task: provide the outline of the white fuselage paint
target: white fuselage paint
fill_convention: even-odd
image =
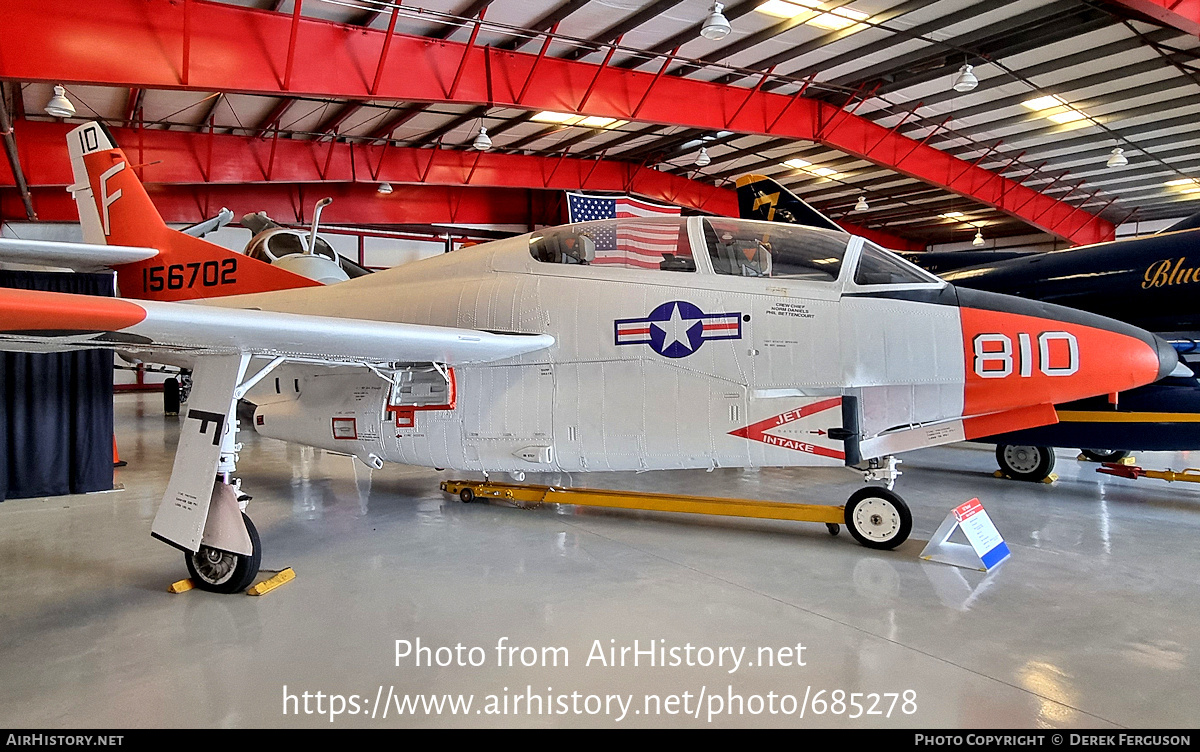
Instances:
[[[385,461],[464,470],[513,471],[645,470],[745,466],[842,465],[842,443],[827,434],[843,422],[835,399],[849,394],[861,400],[863,439],[897,426],[957,418],[962,414],[964,373],[960,317],[956,307],[881,298],[845,296],[857,289],[851,276],[861,241],[852,239],[839,280],[824,282],[717,275],[702,257],[695,273],[542,263],[531,258],[527,236],[436,257],[319,290],[292,290],[208,301],[212,305],[554,336],[553,347],[492,364],[454,368],[457,396],[454,410],[417,410],[410,422],[385,413],[390,384],[364,369],[282,366],[247,395],[258,406],[255,429],[266,436]],[[645,318],[657,307],[675,301],[689,302],[708,315],[729,314],[716,324],[740,323],[740,337],[706,340],[686,357],[668,358],[636,340],[637,324],[619,328],[615,322]],[[678,321],[664,321],[665,337],[681,337]]]

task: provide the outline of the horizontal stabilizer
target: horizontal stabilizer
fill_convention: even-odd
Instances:
[[[324,363],[369,364],[429,362],[456,365],[497,361],[550,347],[555,341],[550,335],[501,334],[461,328],[371,321],[168,302],[140,301],[28,290],[0,289],[0,349],[36,352],[112,348],[135,352],[162,352],[192,356],[242,353]]]
[[[0,262],[5,262],[69,268],[81,272],[96,271],[153,258],[160,253],[157,249],[145,247],[104,245],[59,241],[0,238]]]

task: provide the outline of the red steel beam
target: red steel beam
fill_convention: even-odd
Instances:
[[[441,149],[422,149],[381,145],[364,146],[329,141],[278,139],[263,140],[242,136],[172,131],[112,128],[118,143],[130,144],[141,138],[144,181],[172,196],[194,188],[211,197],[215,188],[231,191],[266,183],[279,183],[280,190],[351,191],[347,186],[364,186],[373,194],[377,182],[390,182],[397,191],[403,184],[490,190],[489,196],[508,191],[558,192],[564,190],[627,191],[653,200],[726,216],[737,216],[737,200],[734,191],[629,163],[590,158],[528,156]],[[71,126],[65,123],[25,121],[18,146],[32,187],[59,190],[73,181],[65,137]],[[921,250],[922,244],[879,231],[841,223],[849,231],[896,250]],[[0,170],[0,189],[15,186],[11,174]],[[424,222],[413,214],[389,223]],[[335,221],[384,222],[380,219],[346,220]],[[35,201],[46,200],[44,193],[35,192]],[[455,216],[476,216],[473,209]],[[448,215],[429,222],[449,222]],[[373,176],[369,165],[380,165]],[[57,203],[50,201],[51,218]],[[245,211],[260,210],[250,205]]]
[[[112,128],[116,142],[130,146],[141,138],[145,183],[173,185],[219,184],[242,185],[277,181],[285,183],[365,183],[420,184],[558,190],[628,191],[652,200],[673,203],[682,207],[729,216],[737,216],[736,194],[725,188],[714,193],[712,185],[624,162],[555,156],[549,157],[442,149],[428,149],[309,140],[247,138],[243,136],[175,131]],[[22,127],[19,146],[30,184],[37,187],[65,186],[73,182],[65,139],[71,125],[57,122],[27,121]],[[10,174],[0,172],[0,186],[14,185]],[[372,175],[370,165],[380,165]]]
[[[818,129],[841,111],[836,105],[761,91],[750,93],[743,87],[671,76],[661,78],[634,118],[641,96],[654,81],[654,74],[581,62],[511,51],[491,50],[461,43],[396,34],[375,95],[369,92],[386,34],[382,31],[198,0],[191,1],[190,69],[185,85],[180,71],[184,21],[182,6],[167,0],[110,0],[102,4],[60,0],[9,0],[0,19],[0,37],[11,41],[0,48],[0,77],[18,80],[245,93],[270,96],[303,95],[338,98],[461,103],[569,112],[594,79],[597,83],[584,114],[708,130],[725,129],[725,114],[741,107],[738,132],[818,142],[1003,211],[1049,233],[1068,226],[1059,236],[1078,244],[1112,239],[1116,233],[1112,223],[919,142],[851,113],[827,134]],[[301,35],[306,49],[321,50],[321,55],[285,55]],[[463,72],[452,99],[446,95],[460,68]],[[787,117],[778,116],[791,104]]]
[[[166,222],[193,224],[216,214],[222,206],[232,208],[237,216],[250,212],[265,211],[272,218],[285,223],[310,223],[315,202],[326,196],[336,199],[322,214],[323,223],[345,225],[449,224],[452,220],[465,224],[553,225],[563,223],[561,194],[544,191],[441,186],[395,185],[391,195],[380,196],[373,185],[346,183],[304,184],[273,184],[249,185],[147,185],[148,194]],[[60,188],[34,188],[33,201],[39,209],[39,221],[78,222],[74,200]],[[26,221],[25,212],[16,188],[0,188],[0,221]]]
[[[1152,18],[1164,24],[1181,30],[1193,36],[1200,36],[1200,0],[1108,0],[1111,4],[1123,6],[1134,10]]]

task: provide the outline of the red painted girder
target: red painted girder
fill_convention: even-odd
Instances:
[[[435,149],[420,149],[281,139],[274,142],[239,136],[174,131],[142,130],[144,182],[151,185],[194,185],[208,183],[224,185],[338,183],[370,183],[415,184],[547,190],[575,190],[631,192],[654,200],[727,216],[737,216],[737,200],[734,191],[627,163],[554,157],[523,156]],[[63,123],[27,121],[22,123],[18,143],[23,163],[29,167],[27,177],[33,187],[65,186],[73,182],[65,139],[71,126]],[[923,243],[843,222],[844,229],[895,250],[923,250]],[[136,129],[112,128],[118,144],[136,144],[139,134]],[[15,185],[10,173],[0,170],[0,186]]]
[[[602,160],[487,153],[441,149],[425,149],[283,139],[256,139],[239,136],[173,131],[112,128],[113,135],[134,159],[140,137],[143,181],[150,184],[221,184],[353,182],[537,189],[607,191],[635,194],[656,201],[728,216],[737,216],[737,199],[733,191],[629,163]],[[73,182],[65,137],[71,126],[63,123],[26,121],[21,126],[17,141],[29,183],[35,186],[65,186]],[[11,173],[1,172],[0,185],[13,185]]]
[[[263,211],[280,222],[309,224],[315,202],[328,195],[336,199],[322,214],[322,223],[344,225],[443,224],[481,224],[552,225],[562,223],[562,193],[546,191],[438,186],[395,185],[392,195],[380,196],[372,185],[346,183],[292,185],[276,184],[244,185],[147,185],[149,195],[165,221],[173,223],[194,223],[215,215],[223,207],[229,207],[239,218],[246,213]],[[76,206],[68,193],[60,188],[39,188],[32,190],[41,221],[78,222]],[[25,211],[15,188],[0,188],[0,220],[25,221]]]
[[[1194,36],[1200,35],[1200,0],[1108,0],[1113,4],[1127,7]]]
[[[196,0],[191,3],[190,68],[183,72],[184,20],[182,5],[166,0],[110,0],[102,4],[59,0],[9,0],[0,19],[0,37],[10,41],[0,48],[0,78],[249,93],[274,96],[291,94],[354,99],[449,101],[544,110],[571,110],[595,81],[585,114],[713,130],[726,130],[819,142],[925,182],[967,196],[1072,242],[1089,243],[1113,238],[1112,223],[823,102],[736,87],[677,77],[655,78],[654,74],[554,58],[542,59],[532,86],[526,86],[537,56],[406,35],[394,35],[376,94],[370,92],[385,33],[303,17],[298,24],[299,47],[322,53],[298,56],[285,89],[286,54],[293,20],[291,16]],[[451,101],[448,95],[460,68],[464,72]],[[651,83],[656,90],[632,116]]]

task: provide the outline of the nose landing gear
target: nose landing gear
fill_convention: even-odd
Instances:
[[[185,563],[192,581],[198,588],[212,592],[228,594],[246,590],[252,584],[260,569],[262,549],[258,533],[250,518],[243,513],[242,518],[251,541],[252,551],[249,555],[238,554],[202,545],[197,552],[185,552]]]
[[[851,495],[845,507],[845,522],[852,536],[861,544],[869,548],[885,550],[894,548],[906,540],[912,529],[912,515],[907,505],[899,495],[886,488],[872,486],[863,488]]]

